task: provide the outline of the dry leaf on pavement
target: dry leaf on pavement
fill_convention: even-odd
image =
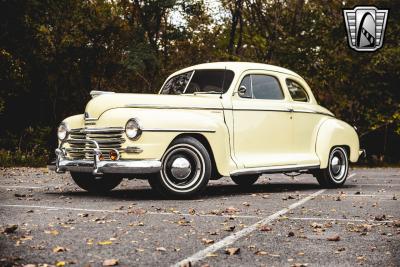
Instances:
[[[119,264],[118,259],[107,259],[103,261],[103,266],[115,266]]]
[[[231,255],[235,255],[240,253],[240,248],[236,248],[233,247],[225,249],[225,254]]]
[[[340,236],[338,235],[334,235],[329,237],[326,239],[329,241],[340,241]]]
[[[65,252],[67,249],[65,247],[57,246],[53,248],[53,252],[56,253],[61,252]]]

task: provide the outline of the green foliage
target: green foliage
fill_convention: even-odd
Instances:
[[[319,102],[345,121],[357,125],[362,136],[390,124],[400,134],[399,78],[400,74],[400,2],[385,0],[367,1],[284,0],[258,0],[216,1],[220,4],[217,18],[209,12],[210,7],[202,0],[169,0],[155,1],[135,0],[131,1],[81,0],[10,0],[0,2],[0,123],[1,161],[23,164],[49,151],[56,145],[55,128],[64,117],[83,112],[91,90],[111,90],[119,92],[156,93],[167,75],[180,68],[199,63],[225,60],[262,62],[286,67],[297,72],[305,78],[312,88]],[[342,8],[350,8],[360,4],[390,8],[384,47],[375,53],[358,53],[348,48],[342,12]],[[181,23],[172,23],[172,16],[181,16]],[[11,159],[11,155],[22,160]]]

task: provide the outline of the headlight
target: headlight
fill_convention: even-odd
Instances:
[[[68,129],[67,125],[63,122],[59,125],[58,129],[57,134],[59,140],[62,141],[66,139],[68,135]]]
[[[125,127],[125,131],[128,138],[133,140],[137,140],[141,135],[142,131],[138,122],[137,119],[130,119],[127,123]]]

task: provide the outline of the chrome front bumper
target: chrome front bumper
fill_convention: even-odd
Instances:
[[[48,169],[59,173],[63,173],[67,171],[91,173],[95,175],[108,174],[143,174],[156,173],[161,170],[161,161],[157,160],[118,160],[114,161],[110,160],[100,160],[101,152],[96,141],[89,141],[95,144],[97,148],[93,149],[94,153],[93,160],[81,159],[83,160],[75,160],[67,159],[65,150],[61,148],[57,148],[55,152],[57,157],[55,163],[48,165]]]

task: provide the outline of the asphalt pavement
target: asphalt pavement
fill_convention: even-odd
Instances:
[[[140,180],[125,181],[110,193],[103,195],[89,194],[75,186],[68,174],[57,175],[44,169],[24,168],[0,168],[0,266],[213,266],[400,266],[400,169],[392,168],[353,168],[344,187],[339,189],[322,189],[311,175],[303,175],[292,178],[279,174],[262,176],[256,184],[248,189],[239,188],[227,177],[211,182],[202,196],[191,200],[164,200],[152,191],[146,181]]]

